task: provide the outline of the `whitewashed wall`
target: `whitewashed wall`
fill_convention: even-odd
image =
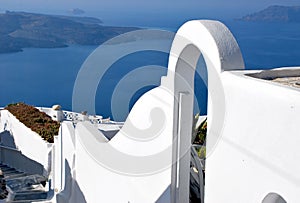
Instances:
[[[77,124],[75,131],[76,139],[76,180],[80,188],[80,192],[83,193],[87,202],[143,202],[147,203],[159,201],[164,202],[170,202],[170,194],[169,187],[171,182],[172,140],[172,124],[173,120],[172,113],[173,100],[169,98],[168,92],[161,88],[155,88],[140,98],[133,108],[122,129],[110,142],[91,124],[87,122]],[[133,139],[134,136],[145,136],[147,132],[153,122],[158,123],[163,125],[158,136],[153,138],[152,142],[145,142]],[[163,112],[157,113],[162,116],[158,118],[152,110],[158,108]],[[137,124],[134,130],[129,124]],[[163,118],[165,122],[161,122]],[[161,98],[166,97],[166,100]]]
[[[206,161],[205,202],[261,202],[267,194],[273,192],[278,194],[284,198],[286,202],[298,202],[300,191],[300,150],[299,146],[300,140],[300,89],[292,88],[268,81],[244,76],[244,72],[224,72],[221,77],[224,86],[226,101],[226,116],[224,122],[224,128],[219,141]],[[210,137],[208,134],[208,142],[210,142]],[[300,67],[297,72],[300,73]]]
[[[9,131],[13,135],[14,139],[17,149],[21,151],[24,155],[33,160],[43,165],[45,170],[45,175],[49,175],[47,174],[51,169],[51,163],[52,157],[51,159],[52,144],[45,141],[36,133],[29,129],[14,116],[6,110],[1,110],[1,130],[5,130]]]

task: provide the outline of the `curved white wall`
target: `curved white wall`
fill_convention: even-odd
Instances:
[[[115,156],[111,153],[110,144],[103,139],[103,135],[99,132],[98,135],[92,130],[93,126],[89,123],[79,123],[76,128],[76,180],[80,186],[80,190],[84,195],[87,202],[135,202],[139,203],[140,202],[155,202],[162,198],[163,193],[167,190],[170,183],[170,169],[155,173],[150,175],[136,176],[128,174],[124,174],[123,171],[116,171],[117,168],[107,168],[111,166],[106,165],[105,159],[107,158],[114,162],[118,162],[119,166],[124,167],[118,169],[124,169],[130,164],[130,160],[124,159]],[[145,166],[140,166],[138,162],[130,167],[147,167],[147,163]],[[169,201],[169,193],[167,193],[165,198]]]

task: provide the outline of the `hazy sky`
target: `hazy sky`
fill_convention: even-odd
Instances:
[[[270,5],[300,5],[300,0],[151,0],[147,1],[141,0],[0,0],[0,11],[11,10],[43,12],[52,13],[67,14],[67,10],[74,8],[79,8],[85,10],[87,15],[97,16],[107,23],[121,23],[126,21],[128,25],[131,20],[135,24],[146,24],[155,21],[166,22],[177,21],[196,18],[213,18],[217,19],[224,18],[237,18],[254,11],[260,10]]]

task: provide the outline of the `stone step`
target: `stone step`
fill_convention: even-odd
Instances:
[[[3,173],[4,172],[2,172],[4,176],[7,176],[11,174],[16,174],[21,173],[21,172],[14,170],[10,170]]]
[[[17,170],[13,168],[5,167],[4,169],[4,167],[0,169],[1,172],[4,173],[14,172]]]
[[[21,172],[6,165],[2,164],[0,164],[0,175],[4,176],[4,180],[8,180],[19,177],[27,176],[29,174],[22,172]]]
[[[16,173],[6,174],[4,175],[4,179],[5,181],[10,180],[16,178],[28,176],[28,174],[22,172],[18,172]]]
[[[10,202],[22,202],[26,201],[28,202],[37,201],[41,201],[47,199],[47,192],[42,190],[31,191],[31,190],[29,191],[25,191],[13,193],[9,193],[7,197],[7,201]]]
[[[26,174],[4,164],[0,164],[0,199],[5,199],[6,202],[17,202],[21,203],[30,202],[45,201],[47,198],[47,192],[44,187],[45,187],[47,180],[45,177],[37,174]]]
[[[45,184],[47,180],[46,178],[40,175],[26,175],[28,176],[14,178],[6,181],[6,187],[9,187],[9,189],[15,192],[19,191],[24,190],[34,189],[35,187],[40,185],[43,187]]]

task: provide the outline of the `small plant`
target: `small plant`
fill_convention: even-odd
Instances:
[[[200,125],[196,131],[196,136],[194,142],[194,144],[203,145],[205,144],[207,131],[207,117]]]
[[[205,145],[207,132],[207,118],[201,123],[199,127],[196,126],[197,123],[200,117],[199,113],[198,115],[197,113],[194,118],[193,124],[192,137],[192,144],[199,146],[195,148],[200,159],[205,159],[206,155],[206,149]]]
[[[198,155],[200,159],[205,159],[206,155],[206,148],[207,147],[203,146],[197,149],[197,151]]]
[[[21,103],[16,103],[7,105],[5,108],[7,110],[15,116],[22,123],[33,131],[37,133],[46,141],[50,143],[54,143],[54,136],[58,134],[60,126],[60,123],[51,119],[52,118],[45,113],[40,111],[34,107],[20,102]]]

